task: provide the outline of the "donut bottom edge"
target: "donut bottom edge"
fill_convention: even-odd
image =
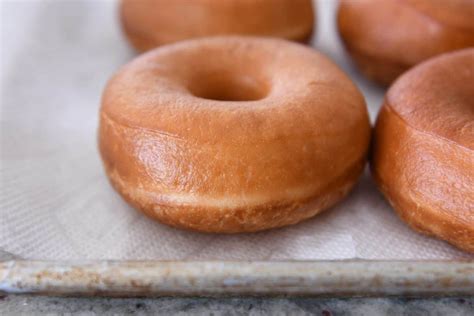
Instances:
[[[254,206],[233,208],[222,208],[185,205],[174,205],[168,203],[159,202],[159,193],[151,192],[147,194],[140,190],[136,190],[122,181],[117,173],[112,172],[105,166],[106,173],[110,182],[115,189],[127,203],[147,216],[162,223],[176,228],[207,233],[222,233],[227,234],[256,232],[295,224],[312,217],[328,209],[344,198],[355,185],[364,168],[366,160],[365,155],[362,160],[358,161],[347,171],[332,182],[322,191],[313,196],[300,200],[273,202]]]
[[[402,74],[407,71],[410,67],[409,65],[405,65],[392,60],[381,58],[383,57],[377,57],[362,50],[352,47],[346,43],[345,44],[346,52],[348,53],[358,70],[367,78],[382,86],[387,87],[397,79]]]
[[[405,122],[385,103],[380,112],[374,132],[373,146],[370,161],[370,168],[372,176],[378,188],[398,215],[401,220],[414,230],[420,233],[443,240],[460,249],[474,254],[474,223],[465,215],[463,219],[448,215],[445,209],[437,207],[437,203],[428,197],[419,194],[420,189],[413,185],[407,178],[407,173],[396,163],[391,163],[387,157],[394,157],[393,153],[386,153],[390,151],[399,153],[395,159],[399,162],[409,158],[412,162],[417,158],[402,154],[399,146],[387,143],[386,139],[396,139],[405,146],[410,147],[409,142],[415,136],[407,134],[411,128],[415,134],[420,131],[414,129]],[[450,182],[443,183],[443,179],[433,179],[438,186],[439,190],[454,185]],[[458,205],[458,207],[449,210],[450,213],[458,213],[462,209],[464,214],[469,212],[465,205]],[[411,178],[415,177],[415,172],[411,172]],[[419,170],[420,174],[425,174],[424,170]]]
[[[429,223],[433,221],[441,221],[430,209],[420,208],[414,201],[407,199],[400,195],[392,191],[386,187],[380,177],[373,173],[373,177],[380,191],[388,201],[390,205],[395,211],[399,218],[412,229],[417,232],[430,237],[442,240],[464,251],[474,254],[474,244],[469,240],[474,240],[474,235],[472,231],[467,233],[465,238],[460,241],[459,238],[452,238],[443,234],[441,234],[434,230]],[[450,229],[455,230],[462,230],[463,228],[454,223],[450,223]],[[415,214],[423,214],[422,218],[416,218]],[[417,208],[417,213],[411,211]]]

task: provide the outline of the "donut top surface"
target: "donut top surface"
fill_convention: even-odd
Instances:
[[[405,121],[412,127],[450,140],[464,147],[474,150],[474,48],[445,54],[424,63],[407,73],[394,83],[387,95],[387,101],[391,108]]]
[[[226,131],[227,141],[246,143],[263,138],[271,140],[285,135],[300,136],[317,132],[319,126],[332,126],[336,129],[351,125],[361,117],[352,115],[354,111],[365,114],[365,101],[356,87],[341,70],[324,56],[309,48],[282,40],[235,37],[216,37],[203,40],[192,40],[167,46],[142,55],[124,67],[109,82],[103,97],[103,111],[113,119],[126,125],[158,130],[180,137],[191,136],[195,139],[212,142],[217,138],[222,142],[222,131]],[[205,123],[206,129],[202,129],[198,122]],[[244,132],[251,133],[253,137],[248,138]],[[276,124],[279,129],[271,129]]]
[[[104,92],[101,111],[104,123],[122,136],[127,143],[122,152],[111,144],[104,150],[105,160],[110,155],[125,157],[114,166],[128,182],[146,186],[160,186],[160,191],[189,192],[208,196],[210,201],[219,196],[234,197],[243,203],[255,203],[277,197],[303,198],[314,195],[351,168],[365,159],[370,131],[368,116],[363,97],[348,77],[334,64],[321,54],[305,46],[282,40],[245,37],[214,37],[178,43],[150,51],[125,66],[110,81]]]

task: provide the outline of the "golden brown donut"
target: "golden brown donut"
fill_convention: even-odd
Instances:
[[[364,98],[356,87],[340,69],[321,54],[305,46],[278,39],[243,37],[212,37],[173,44],[150,51],[129,63],[110,80],[104,92],[100,113],[99,146],[106,172],[116,190],[131,204],[157,220],[173,226],[201,231],[229,233],[257,231],[292,224],[313,216],[337,202],[351,189],[363,169],[370,136],[370,128]]]
[[[400,77],[389,90],[376,123],[374,148],[371,164],[373,175],[382,191],[403,220],[416,230],[441,238],[466,251],[474,252],[474,49],[467,49],[442,55],[421,64]]]
[[[338,24],[339,32],[348,51],[361,71],[370,78],[384,85],[388,85],[401,74],[413,66],[433,56],[446,52],[474,46],[474,0],[341,0],[338,15]]]
[[[312,0],[227,0],[223,1],[205,0],[122,0],[120,8],[122,27],[129,40],[138,51],[145,51],[161,45],[191,38],[221,35],[252,35],[278,37],[298,41],[307,41],[311,37],[314,21]]]

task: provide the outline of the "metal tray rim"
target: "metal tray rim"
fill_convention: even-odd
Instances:
[[[315,295],[340,296],[381,295],[474,295],[474,261],[381,261],[359,260],[317,261],[41,261],[11,260],[0,262],[0,292],[11,294],[27,293],[57,295],[96,296],[205,296],[228,295]]]

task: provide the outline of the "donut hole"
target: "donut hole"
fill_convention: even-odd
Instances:
[[[190,92],[195,96],[200,98],[219,101],[254,101],[263,99],[268,95],[269,91],[268,85],[262,80],[250,75],[223,73],[214,73],[197,76],[189,88]]]

